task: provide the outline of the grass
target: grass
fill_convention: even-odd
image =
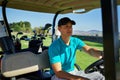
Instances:
[[[48,38],[47,36],[45,40],[43,40],[43,45],[45,46],[49,46],[51,44],[52,40],[50,36],[48,36]],[[28,46],[29,42],[24,40],[21,40],[22,45],[22,49],[28,48]]]
[[[91,56],[90,56],[84,52],[82,51],[77,50],[76,55],[76,62],[81,68],[83,70],[88,66],[97,60],[97,59]]]
[[[76,56],[76,62],[81,68],[82,69],[84,70],[85,68],[97,60],[99,60],[97,58],[93,57],[88,54],[85,53],[85,52],[78,50],[77,49]],[[84,41],[86,44],[92,47],[96,48],[100,50],[103,50],[103,45],[99,43],[92,42],[86,41]]]
[[[49,46],[52,42],[52,37],[51,36],[47,36],[45,40],[43,40],[43,45],[45,46]]]

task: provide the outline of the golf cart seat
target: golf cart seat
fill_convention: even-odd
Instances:
[[[34,71],[38,71],[39,69],[38,63],[36,62],[38,62],[38,58],[35,57],[38,57],[34,54],[30,52],[21,52],[19,53],[11,54],[7,55],[4,55],[3,59],[2,57],[2,62],[1,71],[3,75],[3,76],[8,77],[12,77],[17,76],[23,74],[29,73]]]
[[[27,51],[28,52],[21,52],[13,54],[5,55],[4,56],[2,59],[1,64],[2,64],[1,68],[1,72],[4,77],[13,78],[13,77],[15,78],[17,76],[33,72],[43,69],[48,68],[50,67],[48,55],[47,51],[48,50],[44,51],[40,54],[35,54],[31,52]]]

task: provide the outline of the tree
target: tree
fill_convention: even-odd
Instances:
[[[19,22],[18,22],[14,23],[16,22],[10,23],[10,27],[13,31],[17,31],[18,33],[18,31],[27,32],[31,32],[32,30],[30,22],[24,21],[26,22],[21,21]]]
[[[25,28],[26,28],[25,32],[31,32],[32,29],[31,26],[30,22],[25,21],[24,24],[25,24]]]

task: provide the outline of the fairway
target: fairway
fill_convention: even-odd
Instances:
[[[76,62],[81,68],[82,69],[84,70],[85,68],[97,60],[99,60],[97,58],[93,57],[88,54],[85,53],[85,52],[78,50],[77,49],[76,56]],[[84,41],[86,44],[92,47],[100,50],[103,51],[103,44],[97,43],[96,42]]]

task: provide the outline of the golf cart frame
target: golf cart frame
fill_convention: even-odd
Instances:
[[[118,80],[120,79],[119,74],[120,74],[119,59],[119,41],[118,37],[119,39],[118,34],[118,20],[117,15],[118,17],[117,10],[117,0],[101,0],[101,4],[102,16],[102,20],[103,36],[103,42],[104,46],[103,44],[104,54],[104,59],[105,75],[105,79],[108,80]],[[5,15],[6,14],[5,11],[4,12],[6,6],[4,4],[3,6],[3,16],[5,23],[5,25],[8,31],[9,36],[11,39],[10,31],[8,30],[10,30],[8,26],[7,19]],[[54,37],[55,33],[55,21],[57,17],[58,14],[58,12],[54,18],[53,25],[53,34],[52,34]],[[13,52],[15,51],[13,50],[12,50]]]

